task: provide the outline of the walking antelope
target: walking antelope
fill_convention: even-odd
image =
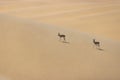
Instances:
[[[93,42],[96,46],[100,47],[100,42],[98,42],[94,39],[93,38]]]
[[[61,39],[62,37],[65,42],[66,38],[66,35],[58,33],[58,35],[61,41]]]

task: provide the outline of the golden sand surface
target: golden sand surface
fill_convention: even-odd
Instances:
[[[120,26],[119,28],[120,22],[120,1],[118,0],[84,0],[86,1],[80,0],[41,0],[13,0],[11,1],[7,0],[3,1],[1,0],[0,11],[0,13],[7,14],[11,16],[14,16],[25,19],[32,20],[42,23],[53,25],[61,27],[65,27],[77,30],[81,32],[83,32],[98,36],[111,39],[118,41],[120,41],[120,35],[119,37],[120,31]]]
[[[120,31],[120,1],[118,0],[115,1],[111,0],[84,0],[86,1],[80,0],[24,0],[0,0],[0,80],[120,80],[120,75],[119,77],[120,71],[120,35],[119,37]],[[59,32],[66,35],[66,42],[63,42],[63,40],[59,40],[57,33]],[[97,48],[92,41],[93,38],[100,42],[100,48]]]

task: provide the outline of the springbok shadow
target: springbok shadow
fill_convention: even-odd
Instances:
[[[61,42],[64,43],[69,44],[71,42],[63,41]]]
[[[99,47],[98,49],[97,47],[97,50],[104,51],[104,49],[103,49]]]

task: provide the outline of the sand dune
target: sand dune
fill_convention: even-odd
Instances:
[[[75,1],[71,0],[64,0],[66,1],[60,0],[50,0],[52,1],[44,0],[46,1],[40,0],[31,1],[33,0],[18,1],[14,0],[15,1],[8,1],[4,2],[4,4],[0,5],[0,13],[1,13],[14,16],[25,19],[33,20],[35,21],[53,25],[58,26],[75,29],[81,32],[85,32],[90,34],[111,39],[118,41],[120,41],[120,38],[118,34],[120,34],[120,27],[119,29],[120,21],[119,23],[120,19],[120,4],[119,0],[113,0],[115,1],[109,0],[101,0],[103,1],[95,0],[84,0],[86,1],[78,0]]]
[[[0,0],[0,80],[120,80],[120,62],[119,64],[120,58],[120,36],[119,38],[120,30],[119,26],[120,24],[120,8],[119,4],[120,4],[118,0],[115,1],[111,0],[110,1],[106,0],[98,1],[100,0],[74,0],[76,1],[70,0],[50,0],[52,1],[44,0],[46,1],[40,0],[11,0],[13,1],[6,0],[4,1]],[[59,32],[66,35],[66,42],[60,41],[57,35],[58,31]],[[101,43],[101,47],[99,49],[93,44],[92,39],[94,38]]]
[[[0,15],[0,25],[1,23],[0,32],[1,39],[0,42],[0,54],[0,65],[1,63],[0,69],[0,73],[10,78],[10,80],[41,80],[39,79],[45,80],[49,79],[50,80],[62,80],[60,79],[67,80],[81,80],[79,79],[86,80],[107,80],[105,79],[114,80],[119,80],[120,78],[119,76],[120,72],[119,68],[120,66],[119,61],[119,57],[120,49],[119,51],[120,43],[105,39],[97,38],[102,43],[101,48],[103,49],[102,51],[97,49],[96,48],[92,42],[92,38],[94,38],[94,37],[87,34],[82,33],[74,31],[68,29],[66,30],[61,28],[53,27],[49,25],[41,24],[20,19],[14,18],[4,15]],[[57,35],[57,32],[61,32],[67,35],[67,42],[70,42],[68,43],[64,43],[60,41]]]

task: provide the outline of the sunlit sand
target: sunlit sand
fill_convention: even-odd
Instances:
[[[119,37],[120,31],[120,1],[118,0],[88,0],[82,1],[84,0],[10,0],[0,0],[0,80],[120,80],[120,75],[119,77],[120,71],[120,35]],[[94,42],[93,39],[97,39]],[[60,35],[65,35],[61,37]],[[97,46],[99,42],[99,46]]]

